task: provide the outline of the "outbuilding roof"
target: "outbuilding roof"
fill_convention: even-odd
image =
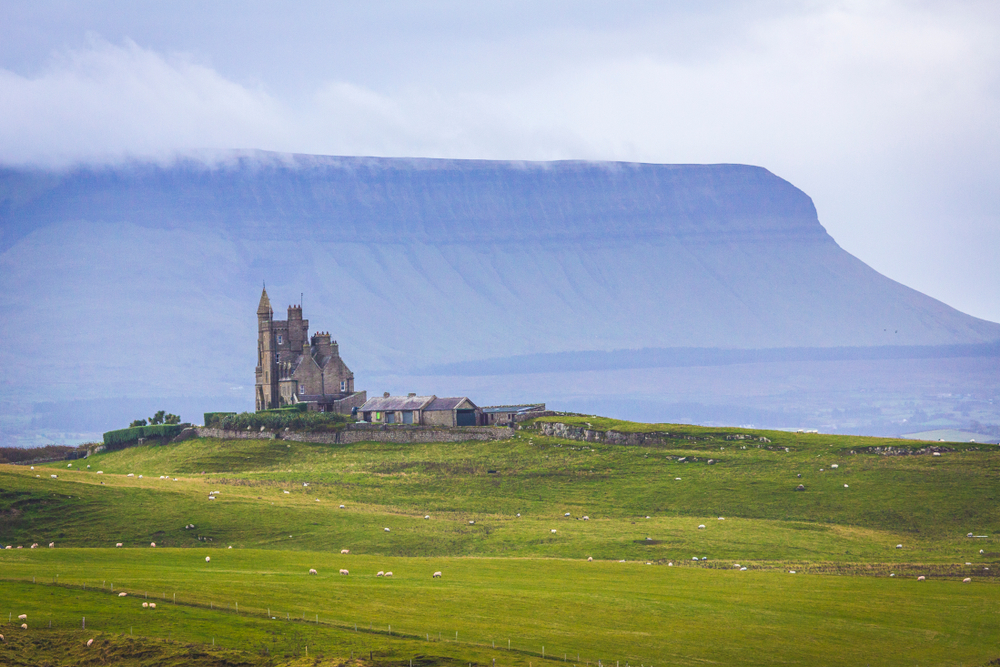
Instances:
[[[437,397],[431,396],[391,396],[387,397],[377,397],[369,399],[358,411],[381,411],[414,410],[426,409],[425,406],[432,402]]]
[[[468,403],[466,409],[474,409],[477,407],[466,397],[444,397],[440,398],[435,398],[433,402],[424,409],[428,411],[447,411],[457,409],[461,409],[462,403]]]

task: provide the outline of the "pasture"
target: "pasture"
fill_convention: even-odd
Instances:
[[[224,441],[204,439],[104,453],[80,462],[0,467],[0,543],[25,547],[0,551],[0,612],[30,614],[30,632],[52,632],[54,646],[79,640],[81,618],[110,642],[154,642],[137,653],[176,655],[188,644],[242,656],[250,664],[293,664],[310,646],[309,664],[356,660],[379,664],[541,664],[666,665],[708,661],[723,664],[983,664],[1000,656],[996,497],[1000,457],[995,447],[953,445],[940,456],[880,456],[864,448],[920,444],[876,439],[670,426],[694,437],[664,446],[611,446],[548,438],[528,432],[505,442],[414,445],[370,443],[336,446],[268,440]],[[770,440],[725,440],[736,432]],[[146,599],[159,603],[154,613],[140,607]],[[4,623],[4,635],[22,631]]]

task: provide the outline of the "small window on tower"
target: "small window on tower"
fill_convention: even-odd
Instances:
[[[341,392],[346,392],[347,390],[347,381],[341,381]]]
[[[299,393],[302,395],[305,395],[306,393],[306,388],[304,385],[300,385],[299,389]]]
[[[277,342],[278,344],[282,344],[283,342],[283,336],[280,334],[278,334],[277,337]]]

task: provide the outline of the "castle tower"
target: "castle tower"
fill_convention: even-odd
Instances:
[[[279,407],[279,376],[277,366],[277,345],[275,339],[273,323],[273,313],[265,287],[262,293],[257,311],[258,325],[258,364],[256,368],[256,378],[255,397],[256,409],[261,410]]]

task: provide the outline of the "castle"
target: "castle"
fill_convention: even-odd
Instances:
[[[318,332],[308,337],[309,321],[303,319],[301,306],[289,306],[287,320],[275,320],[265,287],[262,293],[257,311],[258,327],[258,363],[256,369],[255,404],[258,411],[301,403],[305,403],[309,410],[349,414],[353,408],[362,406],[366,401],[366,392],[355,392],[353,374],[340,357],[338,343],[331,340],[330,332]]]

